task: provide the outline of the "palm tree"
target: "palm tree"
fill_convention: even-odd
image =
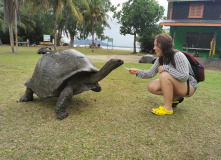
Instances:
[[[20,9],[22,5],[20,4],[23,4],[24,0],[5,0],[3,1],[4,7],[4,18],[7,25],[8,25],[10,38],[11,52],[14,53],[14,43],[13,30],[13,26],[15,27],[15,31],[16,45],[17,47],[17,17],[19,20],[19,15]]]
[[[8,26],[9,30],[10,39],[11,53],[14,53],[14,43],[13,28],[14,21],[15,7],[13,1],[14,0],[4,0],[4,17],[5,21]]]
[[[22,13],[20,14],[19,15],[19,23],[17,23],[17,24],[19,28],[18,29],[23,29],[26,33],[26,31],[30,31],[29,32],[34,30],[35,23],[31,18],[29,14],[30,9],[31,8],[27,6],[25,7],[21,7],[21,9],[19,9],[19,13]],[[7,25],[3,20],[4,15],[3,8],[3,2],[4,1],[0,0],[0,29],[2,32],[6,32],[6,29],[8,29]],[[14,22],[12,22],[12,28],[11,30],[12,32],[17,29],[14,29],[17,28],[16,25],[16,21],[14,25]],[[17,41],[18,37],[15,31],[16,43]],[[1,45],[1,41],[0,39],[0,43]],[[12,35],[14,34],[12,33],[11,33]],[[21,2],[20,0],[19,3]]]
[[[82,16],[81,19],[78,19],[69,14],[70,11],[67,9],[64,13],[65,18],[66,20],[64,29],[64,33],[65,33],[67,37],[70,37],[70,43],[69,47],[73,47],[74,45],[74,37],[77,35],[81,35],[81,32],[85,33],[84,32],[84,31],[82,27],[84,26],[84,19]],[[79,12],[79,16],[80,14],[81,16],[84,11],[90,9],[86,6],[82,5],[80,5],[77,11]],[[87,33],[84,35],[88,35],[88,31]]]
[[[63,13],[59,15],[58,20],[57,28],[58,32],[57,37],[58,35],[57,44],[58,45],[60,45],[60,43],[62,36],[63,31],[65,26],[66,20],[66,16],[63,16]]]
[[[84,10],[83,13],[86,23],[86,24],[91,26],[92,44],[92,53],[94,50],[93,51],[94,45],[94,28],[95,24],[98,24],[103,25],[109,27],[110,27],[107,21],[108,17],[109,19],[109,15],[107,15],[107,13],[110,9],[110,4],[111,4],[109,0],[87,0],[89,5],[90,10]]]
[[[78,8],[83,5],[85,6],[89,6],[88,5],[86,0],[74,0],[76,1],[68,0],[34,0],[28,0],[30,1],[34,4],[32,5],[38,5],[45,7],[47,9],[51,9],[53,10],[54,20],[54,50],[56,50],[57,36],[56,37],[57,29],[57,23],[58,15],[61,14],[64,9],[70,9],[70,14],[78,19],[82,19],[82,17],[80,13],[78,12]]]
[[[77,33],[78,21],[74,18],[70,16],[67,16],[66,22],[64,30],[65,30],[65,33],[67,37],[70,37],[70,43],[69,47],[73,47],[74,45],[74,38]]]

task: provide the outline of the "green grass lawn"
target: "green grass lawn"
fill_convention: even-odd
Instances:
[[[196,93],[191,97],[186,99],[174,109],[174,115],[166,116],[159,116],[151,114],[151,108],[159,106],[163,104],[163,97],[158,96],[151,94],[147,91],[147,83],[152,79],[139,79],[131,75],[123,67],[146,69],[150,68],[152,64],[126,63],[112,72],[104,79],[100,83],[102,90],[100,93],[90,91],[74,96],[67,110],[70,116],[63,120],[57,120],[54,111],[57,98],[43,99],[34,96],[34,101],[30,102],[19,102],[20,97],[24,94],[25,90],[24,84],[31,76],[38,60],[42,55],[37,54],[38,47],[19,47],[19,54],[14,54],[10,53],[10,46],[0,46],[0,155],[0,159],[64,159],[111,159],[115,160],[126,159],[187,159],[221,159],[221,85],[221,72],[210,71],[206,71],[206,80],[200,83]],[[131,51],[122,51],[101,49],[91,53],[91,50],[81,49],[84,54],[105,55],[112,54],[131,55]],[[101,68],[105,62],[94,62],[96,68]]]

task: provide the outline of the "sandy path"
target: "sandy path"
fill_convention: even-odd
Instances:
[[[118,58],[123,60],[125,62],[139,62],[139,60],[140,60],[142,56],[136,55],[89,55],[87,56],[91,58],[91,60],[107,61],[110,59],[114,58]]]

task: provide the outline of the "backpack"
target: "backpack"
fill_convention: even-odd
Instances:
[[[204,81],[205,79],[204,71],[204,67],[196,60],[194,56],[189,53],[185,51],[181,51],[186,57],[188,60],[191,66],[194,73],[194,77],[197,81],[198,83]],[[175,66],[175,62],[173,59],[172,63],[173,62],[172,64]]]

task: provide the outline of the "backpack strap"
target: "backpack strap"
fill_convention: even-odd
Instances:
[[[188,96],[190,91],[189,82],[189,78],[187,81],[187,94],[186,95]]]

